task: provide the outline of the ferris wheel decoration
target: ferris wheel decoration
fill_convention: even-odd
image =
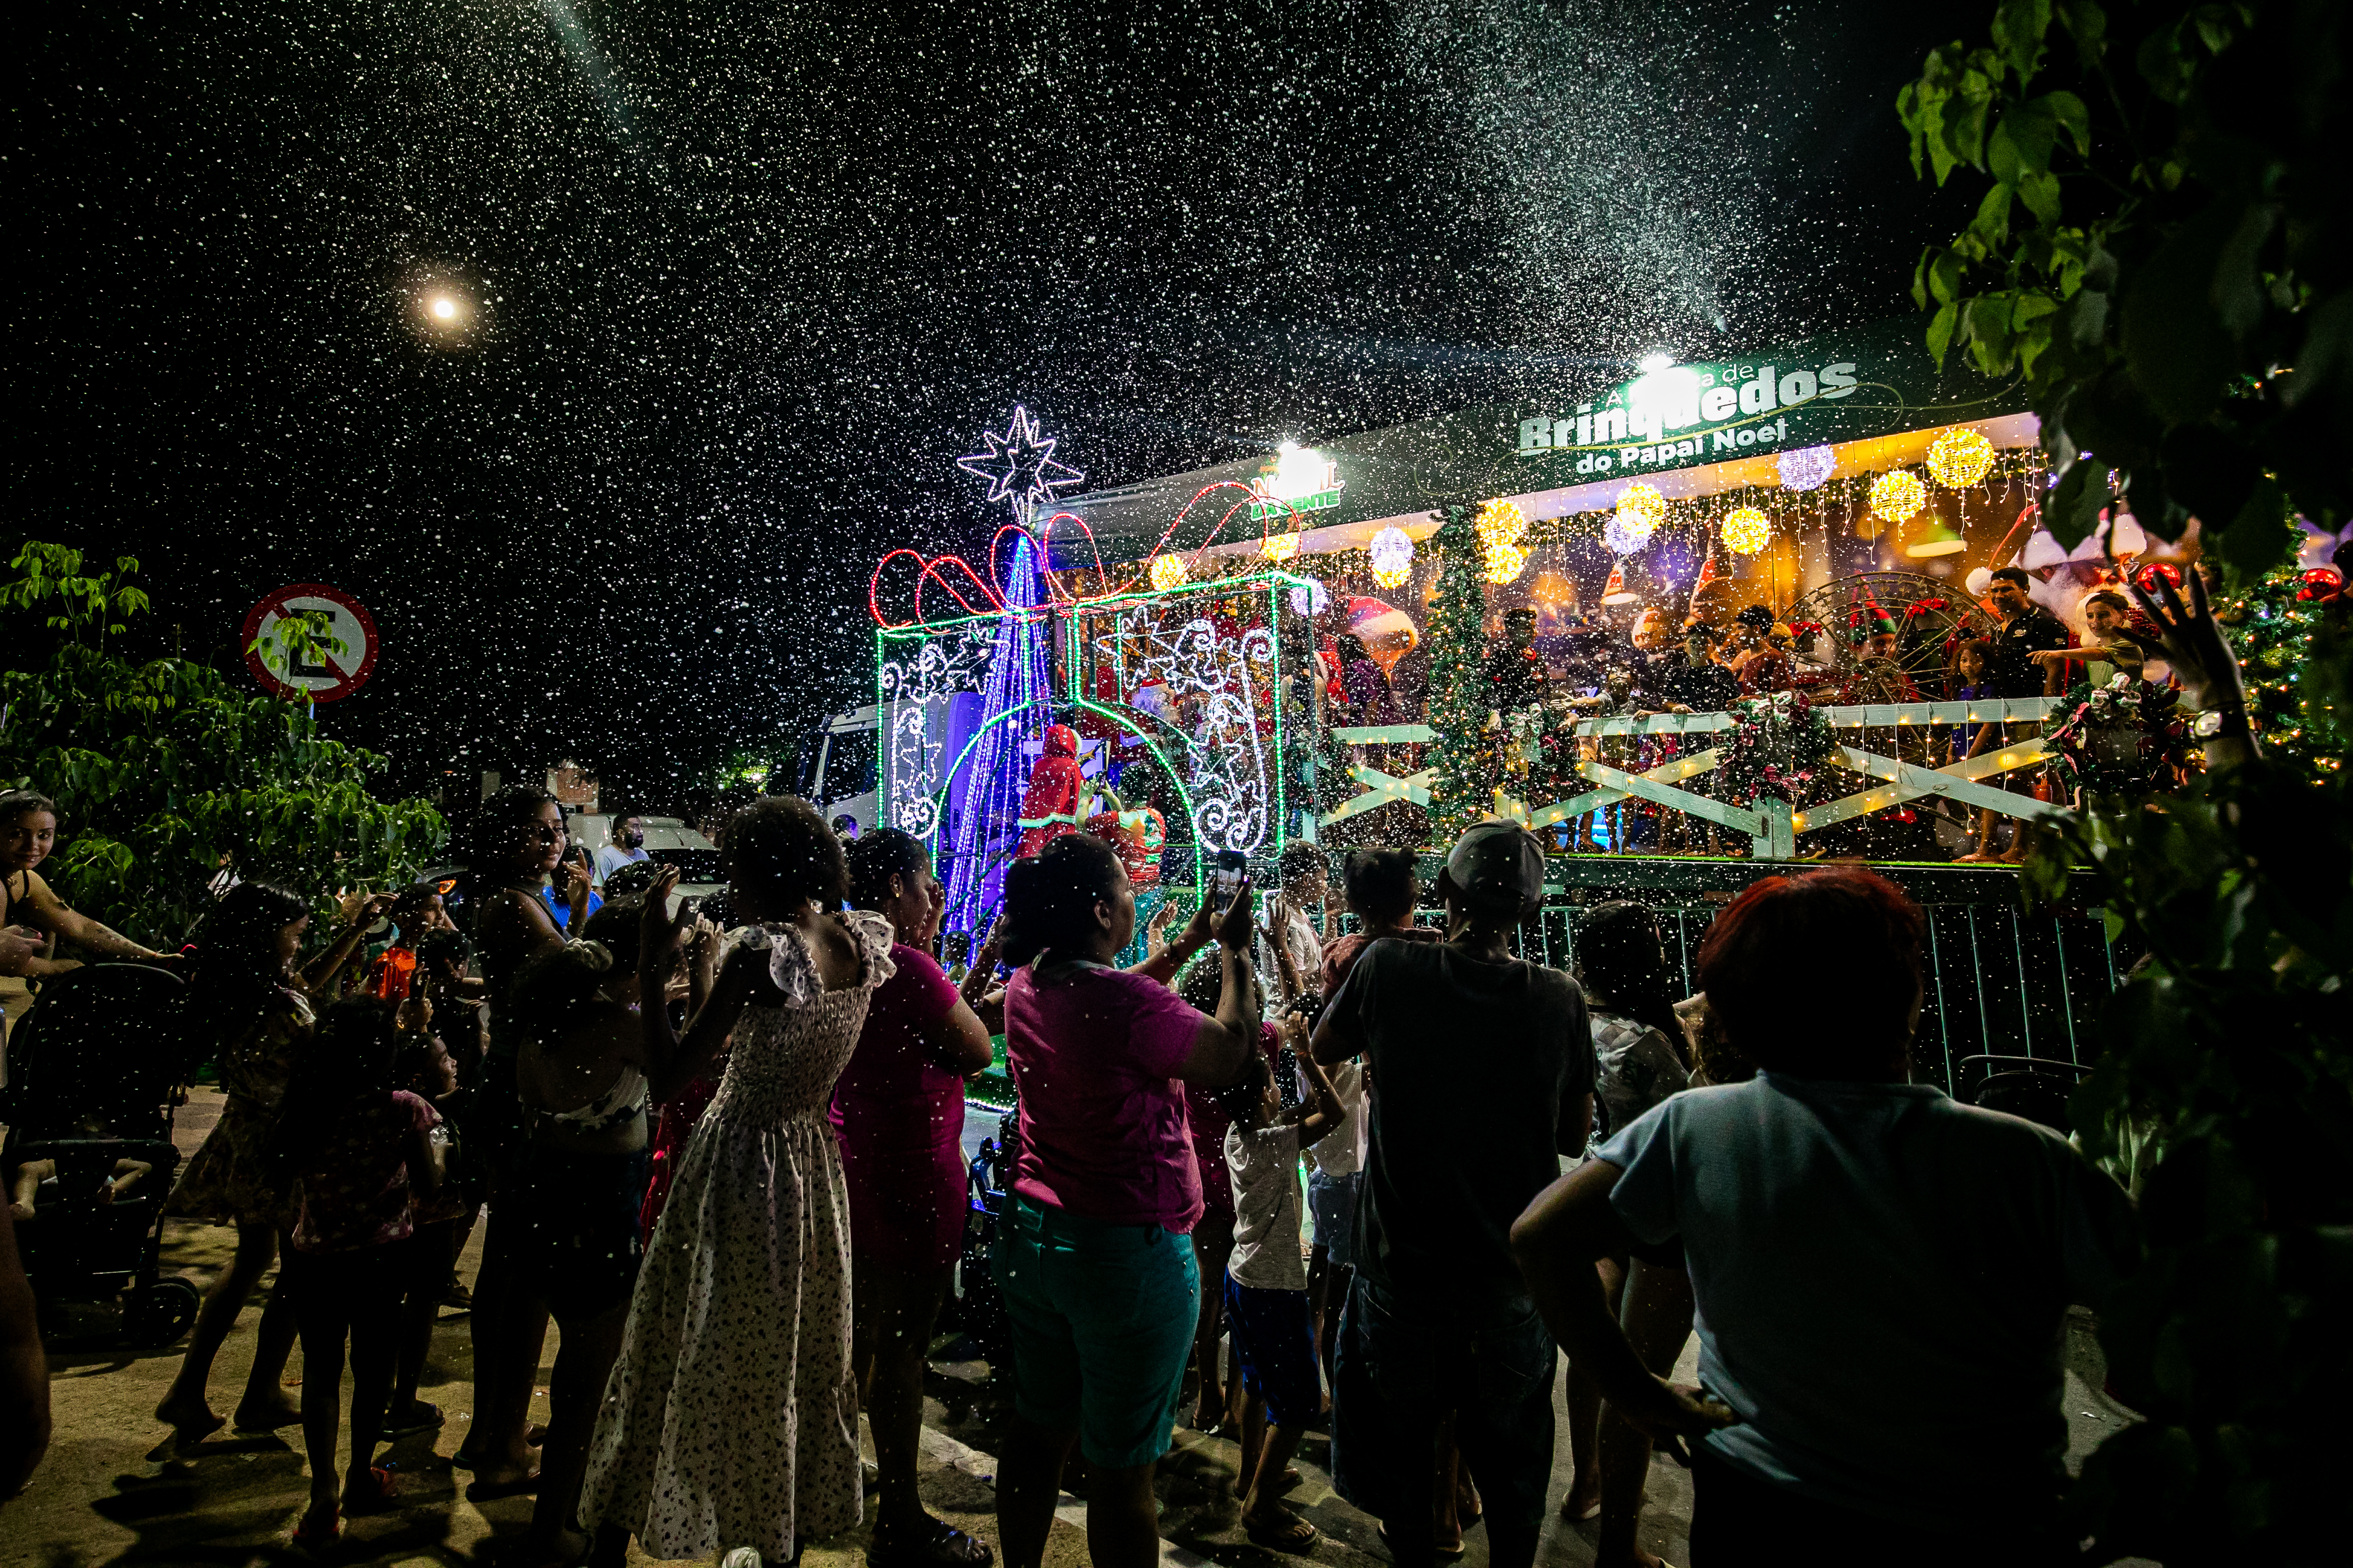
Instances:
[[[1849,674],[1867,652],[1871,635],[1893,629],[1897,639],[1895,660],[1905,676],[1919,687],[1923,699],[1941,700],[1950,643],[1986,634],[1983,617],[1973,599],[1957,586],[1923,574],[1889,571],[1863,573],[1833,580],[1800,596],[1786,612],[1787,624],[1815,634],[1798,647],[1800,658]]]

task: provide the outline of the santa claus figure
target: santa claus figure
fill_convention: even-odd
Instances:
[[[1071,726],[1056,723],[1047,729],[1043,752],[1032,770],[1023,801],[1019,823],[1022,832],[1017,858],[1032,858],[1056,837],[1079,831],[1080,805],[1084,786],[1077,756],[1077,733]]]

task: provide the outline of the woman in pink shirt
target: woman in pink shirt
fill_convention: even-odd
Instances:
[[[1193,1338],[1200,1284],[1188,1236],[1204,1210],[1183,1085],[1224,1085],[1239,1079],[1258,1037],[1260,1019],[1249,966],[1250,891],[1246,882],[1216,926],[1224,973],[1216,1017],[1203,1016],[1167,988],[1176,966],[1212,939],[1207,901],[1170,948],[1126,972],[1110,966],[1134,933],[1134,897],[1118,855],[1099,837],[1072,834],[1008,871],[1003,953],[1015,969],[1005,1004],[1008,1059],[1019,1097],[1019,1152],[993,1263],[1012,1325],[1017,1392],[1015,1426],[1000,1459],[997,1513],[1007,1568],[1037,1568],[1043,1555],[1065,1458],[1074,1439],[1096,1473],[1089,1500],[1089,1552],[1099,1568],[1152,1568],[1160,1551],[1152,1465],[1168,1447],[1184,1364]]]
[[[851,900],[892,922],[893,973],[871,998],[854,1055],[835,1087],[829,1119],[839,1140],[849,1203],[852,1275],[852,1368],[873,1432],[880,1482],[869,1568],[984,1568],[990,1556],[987,1546],[925,1512],[916,1487],[925,1353],[939,1309],[951,1289],[967,1215],[966,1170],[961,1145],[965,1079],[994,1060],[989,1033],[930,953],[944,914],[944,897],[925,844],[901,830],[886,828],[869,832],[848,847]]]

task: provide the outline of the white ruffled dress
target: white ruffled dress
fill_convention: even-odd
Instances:
[[[796,1538],[831,1535],[858,1523],[863,1505],[850,1365],[849,1205],[836,1140],[824,1116],[837,1079],[854,1052],[873,990],[893,973],[889,921],[867,910],[845,916],[864,961],[855,985],[825,993],[804,940],[791,927],[745,930],[736,940],[768,952],[771,976],[786,999],[780,1006],[747,1006],[736,1026],[723,1082],[692,1135],[647,1252],[591,1446],[579,1518],[630,1530],[649,1557],[681,1560],[747,1545],[779,1562],[792,1558]]]

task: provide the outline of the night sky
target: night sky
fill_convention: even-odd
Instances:
[[[981,548],[998,517],[953,460],[1024,401],[1094,485],[1117,484],[1514,395],[1564,366],[1735,350],[1904,310],[1914,257],[1968,213],[1911,180],[1892,100],[1930,45],[1982,27],[1980,13],[1863,4],[1577,5],[1489,0],[1194,5],[442,4],[60,6],[37,14],[9,165],[22,253],[9,357],[16,416],[7,531],[142,558],[152,644],[234,667],[244,609],[286,582],[330,582],[366,603],[385,640],[371,685],[322,712],[329,732],[387,752],[394,788],[580,757],[622,792],[663,806],[729,745],[769,743],[871,690],[866,580],[882,550]]]

